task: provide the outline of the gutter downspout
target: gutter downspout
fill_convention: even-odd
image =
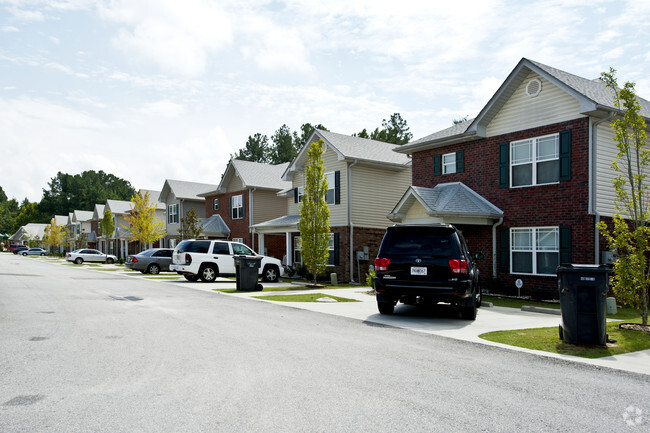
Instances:
[[[255,229],[251,227],[253,225],[254,219],[254,215],[253,194],[257,188],[252,188],[254,189],[249,192],[249,213],[248,211],[249,219],[249,231],[250,231],[252,235],[251,242],[251,250],[252,248],[255,252],[256,251],[255,246]],[[261,254],[264,254],[262,250]],[[258,254],[260,253],[259,251]]]
[[[496,223],[492,225],[492,254],[493,258],[492,263],[492,274],[493,278],[497,279],[497,227],[503,223],[504,219],[502,215]]]
[[[595,122],[593,122],[589,131],[591,144],[593,145],[589,147],[589,160],[591,167],[589,171],[589,182],[590,186],[589,195],[590,209],[595,216],[594,237],[594,264],[600,264],[599,232],[597,225],[600,221],[600,214],[597,209],[596,201],[597,197],[596,177],[597,171],[597,126],[606,121],[610,121],[615,115],[614,111],[610,111],[608,116]]]
[[[348,221],[348,225],[350,229],[349,249],[350,277],[350,283],[354,285],[354,237],[354,224],[352,220],[352,214],[351,207],[352,203],[351,196],[351,184],[352,186],[351,177],[351,168],[359,162],[356,158],[353,163],[348,165],[347,188],[347,193]]]

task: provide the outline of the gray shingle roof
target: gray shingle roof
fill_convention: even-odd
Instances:
[[[464,184],[460,182],[455,182],[451,183],[438,184],[434,188],[430,188],[411,186],[404,195],[398,204],[388,217],[394,220],[398,214],[402,214],[403,207],[409,208],[414,203],[414,199],[420,202],[423,206],[428,214],[434,216],[467,216],[490,218],[499,218],[504,215],[502,211],[480,195]]]
[[[434,133],[427,136],[411,142],[406,145],[405,146],[418,144],[444,138],[460,135],[466,132],[467,129],[474,119],[472,118],[452,126]]]
[[[93,212],[91,211],[74,210],[73,215],[74,215],[74,219],[78,222],[83,222],[92,220],[93,216]]]
[[[177,199],[203,201],[206,199],[197,195],[199,194],[214,190],[218,187],[218,185],[202,183],[182,181],[167,179],[160,194],[160,198],[164,199],[170,191]]]
[[[199,218],[199,219],[203,225],[203,234],[206,236],[227,237],[230,235],[231,231],[220,215],[216,214],[208,218]]]
[[[253,227],[258,228],[286,227],[287,226],[297,226],[300,219],[300,215],[288,215],[254,225]]]
[[[110,210],[114,214],[125,214],[130,213],[132,208],[132,204],[130,201],[112,200],[108,199],[106,203]]]
[[[389,143],[336,133],[328,131],[316,130],[317,134],[320,135],[327,144],[334,148],[337,153],[347,159],[354,159],[400,165],[406,165],[410,163],[410,159],[405,155],[396,153],[392,150],[400,146],[392,143]]]

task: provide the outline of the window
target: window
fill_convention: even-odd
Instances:
[[[301,203],[302,202],[302,198],[304,193],[304,187],[297,187],[296,192],[297,190],[297,203]]]
[[[560,158],[559,151],[559,134],[540,137],[512,142],[510,146],[511,176],[511,186],[516,187],[529,186],[554,183],[559,181]]]
[[[328,242],[328,246],[329,254],[327,266],[335,266],[337,261],[336,258],[337,251],[336,244],[336,234],[331,232]],[[294,247],[294,263],[298,263],[302,264],[302,241],[300,236],[296,236],[293,243]]]
[[[442,155],[442,162],[443,174],[447,174],[456,173],[456,153],[451,153],[447,154]]]
[[[243,244],[238,243],[234,243],[232,244],[233,254],[235,255],[239,255],[254,256],[255,254],[252,250],[245,245]]]
[[[232,211],[231,215],[232,219],[242,219],[243,217],[243,195],[239,195],[231,197],[231,207]]]
[[[329,256],[328,257],[328,266],[334,266],[336,262],[335,255],[335,234],[331,232],[330,237],[328,243]]]
[[[515,228],[511,229],[511,272],[515,273],[549,275],[555,275],[557,267],[560,261],[560,236],[558,227],[551,227],[549,228]]]
[[[295,263],[298,263],[302,264],[302,253],[301,255],[302,247],[301,237],[297,236],[295,237],[294,238],[294,254],[293,258]]]
[[[177,223],[179,222],[179,218],[178,213],[179,205],[177,204],[173,204],[175,205],[169,205],[168,208],[168,223]]]
[[[215,242],[213,246],[213,249],[212,254],[215,254],[230,255],[230,253],[229,244],[225,242]]]
[[[214,200],[213,198],[213,207],[212,205],[213,210],[219,210],[220,208],[220,200],[219,198],[215,198]]]
[[[330,172],[325,174],[328,187],[327,194],[326,192],[325,198],[327,203],[330,204],[334,204],[335,202],[335,174],[334,172]]]

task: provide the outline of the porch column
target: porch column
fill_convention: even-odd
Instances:
[[[258,238],[258,253],[264,255],[264,235],[265,234],[257,232]],[[254,238],[255,232],[254,234],[253,232],[253,240]]]
[[[286,261],[285,265],[290,266],[294,265],[293,264],[293,252],[291,248],[291,232],[286,232],[285,234],[286,246]]]

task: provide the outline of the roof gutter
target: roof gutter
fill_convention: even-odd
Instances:
[[[350,232],[349,247],[349,259],[350,279],[350,283],[355,283],[354,280],[354,224],[352,220],[352,211],[351,188],[352,182],[351,171],[352,167],[358,163],[358,160],[355,159],[353,163],[348,165],[347,182],[347,196],[348,218],[348,224]]]

